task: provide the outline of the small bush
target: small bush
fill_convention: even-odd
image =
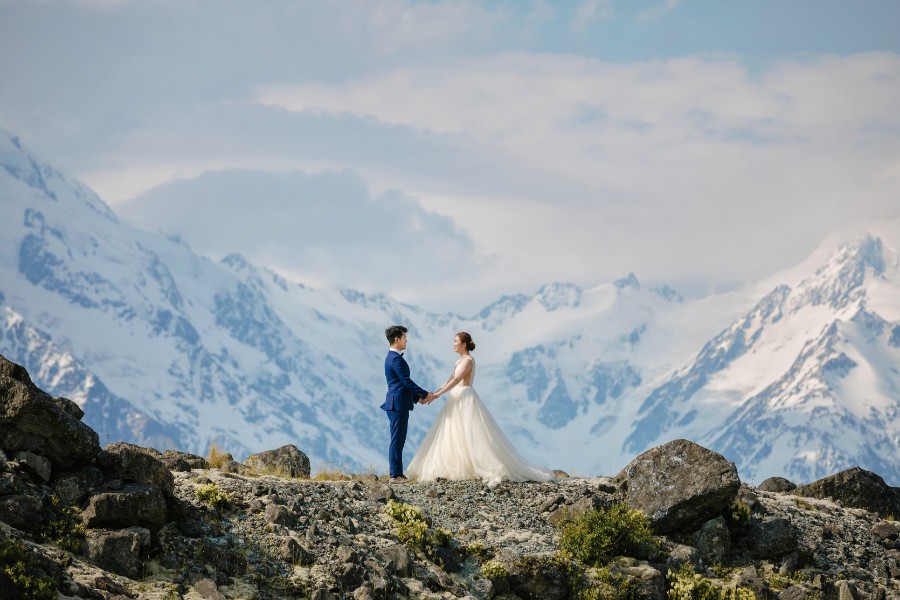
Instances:
[[[491,560],[484,563],[481,568],[481,575],[487,579],[501,579],[507,577],[509,573],[504,564],[498,561]]]
[[[693,568],[688,564],[684,564],[678,571],[670,571],[667,577],[670,586],[667,595],[668,600],[756,600],[754,592],[748,588],[731,586],[723,586],[694,572]]]
[[[40,569],[35,567],[26,552],[23,544],[14,540],[0,539],[0,590],[10,594],[10,597],[18,597],[24,600],[55,600],[58,596],[57,581]]]
[[[207,461],[210,468],[221,468],[223,464],[226,460],[233,460],[232,455],[223,451],[216,442],[212,442],[210,446]]]
[[[750,518],[751,510],[749,506],[743,502],[737,499],[735,499],[730,506],[727,515],[731,522],[737,524],[743,524],[748,522]]]
[[[385,508],[385,513],[389,516],[396,522],[398,538],[404,543],[413,548],[425,548],[427,526],[422,511],[418,508],[409,504],[389,500]]]
[[[197,498],[214,508],[221,510],[229,508],[232,505],[233,501],[230,495],[223,491],[214,483],[210,483],[199,488],[195,491]]]
[[[635,597],[635,590],[636,586],[635,579],[627,577],[619,573],[613,573],[608,567],[590,569],[587,578],[581,580],[578,587],[575,587],[575,599],[580,600],[630,600]]]
[[[561,525],[561,543],[562,548],[587,565],[600,566],[617,556],[627,556],[639,558],[648,558],[657,548],[647,517],[640,512],[631,510],[625,504],[616,504],[608,509],[591,510],[571,519],[566,519]]]
[[[802,510],[809,511],[816,511],[817,507],[813,504],[799,498],[795,498],[796,506]]]
[[[488,554],[488,551],[482,542],[474,542],[465,547],[465,554],[469,556],[475,557],[479,562],[484,562]]]
[[[86,530],[82,522],[80,511],[73,507],[58,508],[59,501],[54,495],[50,501],[58,518],[52,520],[41,529],[41,536],[44,541],[50,541],[55,543],[60,547],[69,552],[75,554],[79,553],[86,536]]]

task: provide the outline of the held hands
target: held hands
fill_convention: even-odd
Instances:
[[[419,402],[422,404],[429,404],[435,400],[439,397],[439,395],[432,392],[430,392]]]

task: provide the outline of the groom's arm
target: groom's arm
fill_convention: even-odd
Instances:
[[[392,361],[392,368],[403,386],[409,390],[417,401],[428,396],[429,392],[425,390],[412,381],[410,377],[410,371],[407,363],[399,357]]]

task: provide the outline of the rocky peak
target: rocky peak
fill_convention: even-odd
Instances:
[[[884,275],[886,267],[884,246],[880,238],[875,238],[868,234],[863,237],[839,248],[834,252],[826,264],[818,269],[815,274],[801,281],[792,295],[791,302],[791,310],[797,310],[807,305],[817,306],[825,305],[838,309],[846,307],[864,296],[863,285],[868,277],[879,277]]]

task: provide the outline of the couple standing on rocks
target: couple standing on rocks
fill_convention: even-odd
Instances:
[[[472,386],[475,372],[475,362],[471,355],[476,346],[467,332],[458,332],[453,339],[453,350],[460,356],[450,377],[438,390],[429,393],[410,379],[410,369],[402,354],[407,346],[407,327],[394,325],[386,329],[385,334],[390,346],[385,362],[385,374],[388,388],[385,401],[381,408],[386,411],[390,425],[389,468],[391,483],[405,483],[409,480],[404,473],[402,453],[406,438],[409,415],[415,403],[426,405],[446,394],[448,398],[407,469],[409,478],[427,481],[443,478],[450,480],[482,479],[492,487],[503,481],[550,481],[555,477],[552,471],[526,463],[497,424]]]

